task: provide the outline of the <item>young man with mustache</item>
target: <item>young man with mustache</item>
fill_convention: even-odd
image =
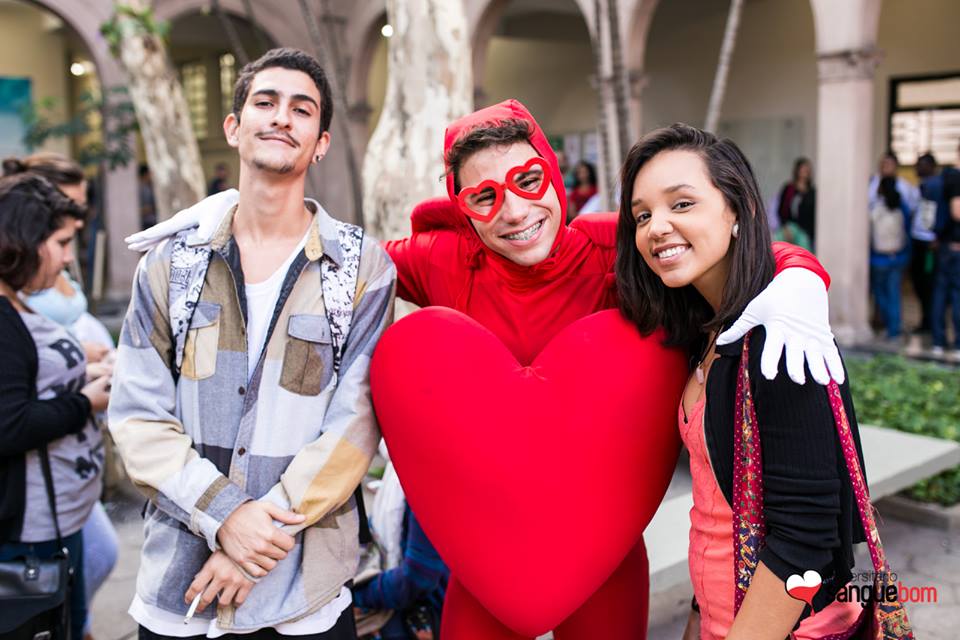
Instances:
[[[132,480],[149,498],[137,592],[129,611],[140,625],[140,638],[213,637],[232,633],[267,638],[290,635],[328,640],[356,638],[348,584],[357,568],[359,517],[354,494],[381,437],[372,409],[369,386],[369,359],[376,341],[392,319],[396,271],[382,247],[358,228],[333,220],[316,201],[303,199],[307,167],[320,161],[329,148],[332,101],[325,74],[315,59],[300,50],[274,49],[245,67],[237,80],[232,113],[224,120],[224,136],[240,156],[239,197],[208,239],[186,231],[167,239],[144,256],[136,273],[131,303],[121,333],[109,425]]]

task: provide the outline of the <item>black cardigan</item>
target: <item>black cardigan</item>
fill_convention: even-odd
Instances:
[[[798,385],[789,378],[782,358],[777,377],[772,381],[766,380],[760,373],[760,361],[765,335],[761,327],[751,333],[749,371],[762,448],[765,522],[767,527],[765,545],[758,558],[783,582],[791,575],[814,569],[822,575],[823,586],[812,601],[817,612],[833,601],[838,591],[850,580],[854,559],[853,544],[866,541],[825,387],[814,381],[806,369],[806,384]],[[734,427],[737,377],[743,345],[741,341],[716,348],[719,357],[712,363],[707,382],[707,397],[704,422],[705,439],[718,484],[728,504],[732,504]],[[859,434],[848,381],[840,389],[861,465],[865,472]]]
[[[35,343],[18,312],[6,297],[0,295],[0,352],[2,359],[0,370],[0,543],[15,540],[22,528],[25,505],[26,476],[25,453],[69,434],[81,431],[90,415],[91,405],[87,397],[78,392],[69,392],[48,400],[37,400],[36,382],[38,371],[38,357]]]

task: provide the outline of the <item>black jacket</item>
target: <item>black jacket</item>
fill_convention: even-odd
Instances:
[[[767,529],[765,544],[758,558],[781,580],[812,569],[822,574],[823,586],[814,599],[814,609],[818,611],[833,601],[837,592],[850,580],[854,559],[853,544],[866,541],[825,387],[814,382],[807,369],[805,385],[797,385],[787,376],[782,358],[777,378],[767,381],[760,372],[760,360],[765,334],[761,327],[751,333],[749,371],[760,436],[763,461],[764,510]],[[719,356],[712,364],[707,382],[704,426],[706,443],[719,486],[728,503],[732,505],[734,426],[737,376],[743,345],[742,341],[716,348]],[[861,467],[865,470],[859,434],[848,381],[840,387]]]
[[[37,400],[36,383],[38,368],[38,357],[35,343],[18,312],[6,297],[0,295],[0,357],[3,363],[0,367],[0,543],[16,540],[22,528],[25,505],[25,453],[62,437],[82,430],[89,416],[91,408],[89,400],[79,392],[69,392],[48,400]]]

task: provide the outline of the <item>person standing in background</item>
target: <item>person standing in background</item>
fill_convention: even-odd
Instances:
[[[597,195],[598,191],[596,171],[595,167],[590,163],[584,160],[582,160],[575,165],[573,172],[575,181],[575,185],[570,194],[570,211],[568,215],[568,220],[571,220],[581,213],[590,199]]]
[[[209,185],[207,195],[213,195],[227,189],[228,187],[229,170],[228,166],[225,162],[221,162],[214,166],[214,176]]]
[[[138,196],[140,215],[141,228],[148,228],[156,224],[157,218],[155,197],[151,174],[147,164],[140,164],[138,170]]]
[[[896,178],[887,175],[879,181],[877,198],[869,212],[871,236],[870,257],[870,277],[875,301],[889,341],[899,340],[902,330],[901,307],[901,293],[903,273],[910,256],[909,232],[911,213],[909,206],[897,188]]]
[[[773,239],[789,242],[813,251],[815,242],[816,193],[812,177],[812,166],[808,158],[800,157],[795,160],[791,181],[782,187],[778,200],[777,209],[780,225]]]
[[[950,355],[953,360],[960,362],[960,170],[956,167],[948,167],[941,173],[943,189],[938,208],[936,228],[938,248],[937,267],[932,304],[932,326],[933,340],[932,355],[943,356],[947,346],[945,317],[947,304],[951,305],[954,333],[954,344]]]
[[[936,261],[935,243],[936,239],[935,229],[938,203],[943,197],[943,177],[937,173],[937,162],[932,154],[926,153],[918,158],[915,169],[920,182],[919,188],[920,198],[917,209],[913,216],[911,224],[912,253],[910,267],[911,281],[922,307],[922,320],[915,332],[922,333],[930,333],[932,326],[931,320],[933,288],[935,279]]]
[[[876,203],[882,199],[879,188],[880,181],[884,178],[892,178],[895,182],[895,187],[911,216],[916,210],[919,204],[920,194],[916,186],[898,174],[899,166],[899,160],[893,152],[888,150],[881,157],[878,167],[878,173],[871,176],[868,186],[868,206],[871,210]]]

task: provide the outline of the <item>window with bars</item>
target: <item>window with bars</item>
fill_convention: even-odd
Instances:
[[[219,58],[220,82],[220,86],[222,109],[222,117],[226,117],[232,110],[233,95],[237,74],[235,57],[230,53],[224,53]]]
[[[206,68],[203,62],[192,62],[180,65],[180,75],[185,97],[187,103],[194,132],[198,140],[206,139],[207,135],[207,101]]]
[[[889,135],[890,148],[896,153],[901,164],[912,165],[922,153],[931,152],[941,165],[960,164],[960,90],[960,72],[935,76],[891,78]]]

